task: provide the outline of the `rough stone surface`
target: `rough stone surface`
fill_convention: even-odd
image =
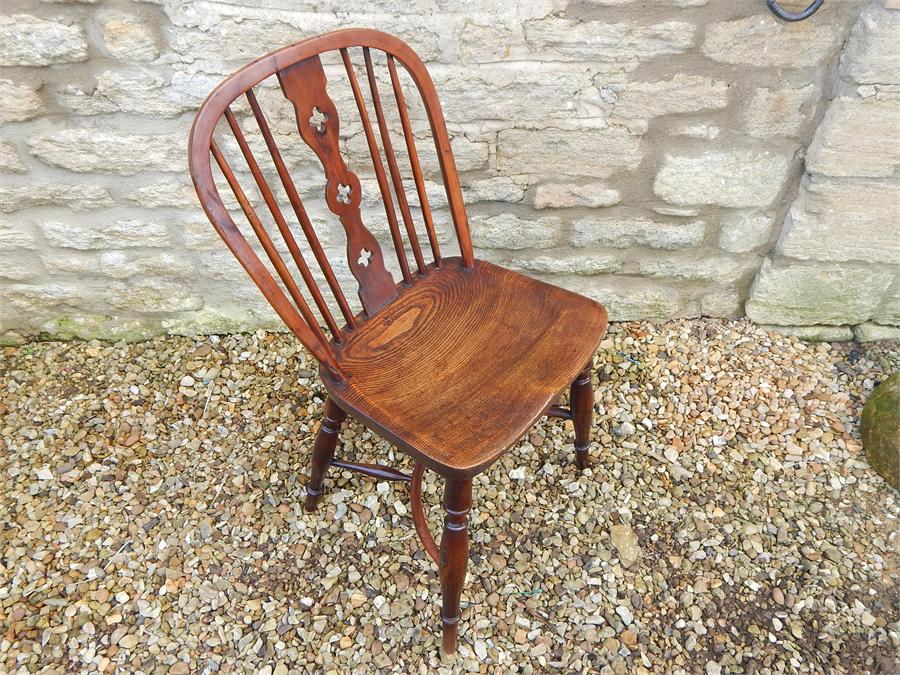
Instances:
[[[559,18],[548,18],[527,22],[524,27],[525,39],[529,48],[545,57],[566,60],[597,62],[609,70],[632,70],[645,60],[658,56],[683,52],[692,46],[696,29],[691,23],[676,21],[647,25],[593,21],[576,21]]]
[[[705,229],[703,221],[696,221],[677,224],[658,222],[648,218],[600,217],[587,217],[575,221],[572,226],[572,245],[577,247],[592,244],[599,244],[620,248],[635,246],[645,246],[653,248],[672,250],[692,247],[698,245],[703,239]]]
[[[746,127],[750,135],[762,139],[777,137],[795,137],[809,123],[811,109],[815,104],[818,92],[815,84],[808,84],[802,87],[777,89],[760,88],[755,91],[750,101],[745,114]]]
[[[854,339],[855,334],[853,329],[849,326],[818,325],[806,326],[793,326],[764,325],[760,326],[765,330],[784,335],[797,337],[804,340],[819,342],[846,342]]]
[[[808,260],[837,261],[857,260],[878,263],[900,264],[900,226],[898,222],[897,206],[900,202],[900,181],[845,181],[814,177],[803,186],[786,220],[779,246],[781,255]]]
[[[179,165],[183,162],[182,137],[177,135],[161,136],[151,135],[117,134],[97,129],[62,129],[29,139],[29,148],[33,155],[51,166],[57,166],[81,173],[86,172],[107,173],[130,175],[146,170],[169,171],[179,171],[184,169]]]
[[[657,81],[633,82],[623,87],[616,94],[616,100],[610,118],[611,122],[628,126],[631,130],[641,133],[645,132],[649,125],[649,120],[663,115],[685,113],[726,108],[728,101],[728,85],[726,81],[697,76],[688,76],[679,74],[668,80]]]
[[[114,204],[110,191],[106,187],[72,184],[56,184],[52,185],[0,185],[0,212],[8,213],[34,207],[49,206],[66,206],[77,211],[81,211],[111,206]]]
[[[513,174],[535,174],[556,177],[561,175],[606,177],[618,169],[634,169],[641,162],[640,137],[619,128],[596,130],[591,129],[583,130],[545,129],[541,134],[528,130],[511,129],[499,132],[497,140],[497,165],[500,170]]]
[[[159,57],[159,46],[155,35],[147,23],[146,19],[139,16],[123,13],[110,13],[103,17],[101,26],[103,44],[106,50],[113,56],[120,59],[134,61],[151,61]]]
[[[87,250],[96,250],[139,247],[168,247],[172,245],[166,226],[161,223],[149,223],[133,220],[122,220],[108,223],[103,221],[85,222],[77,224],[49,221],[42,224],[41,229],[47,242],[57,247]],[[206,227],[211,230],[211,226]]]
[[[601,207],[615,205],[621,201],[621,192],[606,187],[603,183],[576,184],[568,183],[547,183],[538,186],[535,191],[534,204],[536,209],[577,207],[581,206],[592,207]]]
[[[0,140],[0,173],[25,173],[27,170],[14,144]]]
[[[887,83],[896,83],[900,72],[900,52],[897,48],[897,36],[900,31],[900,15],[898,6],[889,11],[881,2],[876,1],[868,3],[853,30],[846,48],[841,56],[841,70],[846,77],[857,84],[877,85]]]
[[[535,219],[523,219],[511,214],[502,214],[496,216],[484,218],[474,218],[470,220],[473,244],[478,247],[505,249],[546,248],[553,245],[557,237],[557,219],[546,217]]]
[[[734,215],[724,222],[720,233],[719,244],[722,249],[734,253],[744,253],[756,250],[768,242],[773,225],[772,218],[767,215],[749,212]]]
[[[752,307],[801,322],[801,317],[830,316],[824,323],[866,323],[853,329],[858,336],[889,337],[891,326],[900,325],[900,294],[897,290],[897,266],[900,262],[900,222],[897,218],[900,190],[896,172],[900,163],[900,71],[897,67],[896,33],[898,12],[887,9],[881,0],[868,1],[851,32],[841,58],[833,97],[807,151],[805,176],[787,213],[777,246],[762,267],[747,306],[748,315],[755,316]],[[843,297],[848,301],[843,321],[834,312],[814,309],[811,304],[838,301]],[[810,311],[798,311],[804,296],[811,305]],[[791,275],[787,269],[798,260],[804,261]],[[835,280],[847,280],[847,289],[836,288]],[[800,280],[801,270],[818,279]],[[887,330],[870,327],[885,323]],[[770,274],[777,267],[781,274]],[[837,270],[836,278],[828,273]]]
[[[864,323],[854,327],[854,335],[857,340],[861,342],[868,342],[884,340],[900,340],[900,327],[894,326],[888,326],[872,323]]]
[[[826,57],[840,36],[836,26],[826,21],[808,21],[796,23],[783,23],[769,13],[713,24],[707,28],[706,37],[701,51],[710,58],[724,63],[793,68],[814,66]]]
[[[900,325],[900,277],[890,215],[896,204],[895,102],[898,98],[895,0],[845,0],[826,3],[813,21],[790,25],[776,21],[764,5],[699,0],[557,0],[412,3],[399,14],[396,2],[377,0],[352,7],[334,0],[309,3],[269,0],[192,3],[173,0],[99,2],[7,0],[0,32],[0,100],[0,245],[7,270],[0,282],[0,340],[18,342],[35,333],[73,337],[135,337],[170,331],[244,330],[281,324],[204,218],[186,168],[186,134],[194,111],[223,77],[267,51],[325,31],[363,25],[383,29],[404,39],[421,55],[438,88],[478,256],[565,285],[609,303],[615,318],[742,317],[747,299],[768,307],[759,293],[774,286],[751,283],[764,255],[778,271],[796,265],[813,288],[836,266],[894,276],[865,321],[880,326]],[[297,136],[295,112],[273,79],[255,89],[321,241],[333,258],[349,299],[358,293],[342,259],[346,256],[344,230],[322,200],[324,182],[318,161]],[[325,56],[328,88],[340,115],[343,152],[361,181],[364,221],[381,243],[391,272],[398,278],[389,230],[362,126],[340,60]],[[399,69],[440,246],[445,255],[456,254],[454,228],[427,117],[412,81]],[[419,237],[425,233],[385,65],[375,53],[375,71]],[[236,100],[233,109],[290,222],[292,215],[246,102]],[[271,221],[233,140],[223,127],[220,145],[265,223]],[[236,199],[218,176],[219,192],[239,227],[250,234]],[[365,90],[360,54],[353,54]],[[638,632],[629,649],[644,644]]]
[[[24,121],[35,117],[43,112],[45,108],[39,93],[40,87],[29,83],[20,83],[7,79],[0,79],[0,122],[15,122]]]
[[[17,14],[6,16],[0,16],[0,66],[38,66],[85,61],[88,57],[88,49],[84,30],[79,26],[58,21],[51,21],[25,14]]]
[[[707,204],[736,208],[770,206],[780,193],[789,169],[789,158],[769,151],[751,150],[723,150],[694,155],[666,155],[654,181],[654,192],[669,203],[680,205]]]
[[[752,320],[764,324],[797,325],[820,324],[858,324],[870,319],[882,296],[893,280],[893,274],[888,270],[858,266],[829,265],[825,274],[815,275],[810,268],[821,269],[826,266],[803,263],[777,267],[767,259],[762,265],[746,308],[747,314]]]
[[[871,394],[864,407],[860,419],[860,433],[867,460],[872,467],[890,485],[896,490],[900,491],[900,371],[885,379]]]
[[[875,177],[892,177],[900,164],[900,142],[885,142],[885,139],[900,139],[900,94],[894,97],[884,99],[876,98],[863,99],[842,97],[832,101],[809,149],[807,167],[813,173],[831,176]]]

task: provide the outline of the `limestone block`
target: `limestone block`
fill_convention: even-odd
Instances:
[[[534,208],[539,209],[553,208],[588,207],[602,207],[615,205],[621,201],[621,193],[617,190],[611,189],[602,183],[590,183],[586,184],[570,183],[547,183],[537,186],[534,195]]]
[[[705,294],[700,297],[700,308],[703,316],[733,319],[741,318],[744,314],[745,295],[741,290],[734,288],[722,288]]]
[[[0,251],[23,250],[35,250],[36,244],[32,229],[29,225],[20,224],[4,221],[0,221]]]
[[[140,278],[132,282],[115,282],[109,285],[104,294],[106,301],[113,307],[144,313],[189,311],[199,309],[203,304],[202,298],[187,284],[152,278]]]
[[[900,277],[898,277],[892,289],[885,295],[872,317],[873,321],[894,326],[900,326]]]
[[[813,83],[802,87],[777,89],[759,88],[755,90],[745,111],[745,123],[748,133],[756,138],[765,139],[776,137],[795,137],[811,118],[818,92],[817,88]]]
[[[27,170],[14,144],[9,142],[0,140],[0,173],[25,173]]]
[[[135,219],[125,219],[110,221],[103,219],[79,219],[74,222],[45,221],[40,225],[45,239],[50,244],[58,247],[85,250],[112,249],[138,247],[155,248],[172,246],[172,242],[165,224],[160,222],[151,222]]]
[[[553,176],[606,177],[620,169],[635,169],[641,161],[640,137],[629,133],[624,129],[612,127],[607,129],[589,129],[577,130],[549,128],[537,130],[509,129],[498,132],[497,151],[497,165],[499,170],[507,174],[536,174]]]
[[[0,253],[0,280],[17,281],[23,281],[32,279],[40,275],[42,271],[40,262],[33,254],[17,251],[15,252],[4,252]]]
[[[556,118],[567,119],[572,118],[577,92],[592,85],[593,72],[589,67],[516,61],[511,63],[493,63],[484,65],[452,66],[435,65],[428,67],[440,95],[443,111],[449,124],[469,123],[481,120],[497,120],[508,123],[537,122]],[[417,116],[424,117],[424,107]]]
[[[106,14],[102,17],[101,27],[103,46],[114,57],[128,61],[154,61],[159,55],[160,51],[157,39],[146,18],[126,13],[115,12]]]
[[[883,293],[891,284],[893,276],[889,271],[868,266],[794,262],[776,265],[766,258],[759,271],[746,306],[747,315],[753,322],[764,324],[795,325],[825,324],[834,325],[857,324],[869,320],[879,303]]]
[[[16,310],[23,316],[32,317],[47,316],[47,313],[64,305],[77,306],[87,298],[96,297],[100,289],[95,285],[81,281],[69,282],[33,283],[14,284],[4,288],[3,293],[9,306]]]
[[[156,253],[137,253],[126,251],[104,251],[100,253],[85,253],[70,251],[51,250],[41,253],[41,259],[48,270],[68,272],[84,275],[99,275],[116,279],[124,279],[138,275],[155,275],[167,278],[191,278],[194,274],[194,267],[191,261],[183,256],[168,252]]]
[[[662,115],[684,113],[725,108],[728,104],[728,83],[723,80],[714,80],[707,77],[677,74],[667,80],[631,82],[621,86],[616,94],[616,100],[609,121],[615,124],[623,124],[636,133],[644,133],[647,129],[649,120]]]
[[[7,79],[0,79],[0,122],[15,122],[29,120],[44,112],[45,108],[39,92],[41,86],[28,83],[20,83]]]
[[[665,321],[681,316],[695,316],[699,314],[699,305],[685,302],[684,293],[678,286],[663,282],[608,275],[591,277],[579,276],[549,276],[545,280],[591,298],[605,305],[611,321],[647,320],[654,321]]]
[[[621,257],[602,252],[574,252],[569,249],[557,249],[546,253],[517,256],[508,254],[500,255],[491,255],[491,251],[479,252],[476,255],[507,268],[529,274],[564,274],[592,276],[598,274],[618,272],[621,268],[622,262]]]
[[[125,74],[114,71],[107,71],[98,75],[92,86],[84,87],[74,84],[65,87],[60,96],[62,103],[76,113],[83,115],[93,115],[120,112],[157,117],[171,117],[196,109],[215,85],[214,78],[202,76],[175,75],[170,79],[148,72]]]
[[[786,220],[779,243],[779,251],[784,255],[807,260],[846,261],[855,260],[900,264],[900,222],[897,209],[900,204],[900,180],[873,181],[819,178],[814,176],[800,190]]]
[[[792,23],[781,22],[767,11],[762,14],[735,20],[719,22],[708,26],[702,52],[711,59],[724,63],[748,65],[755,67],[784,67],[797,68],[814,66],[827,57],[829,53],[835,50],[841,35],[840,26],[826,21],[808,21]]]
[[[759,257],[753,256],[703,255],[699,256],[693,252],[667,254],[665,255],[640,256],[637,260],[637,269],[640,274],[653,277],[666,277],[676,279],[687,279],[713,281],[722,284],[733,284],[742,280],[748,280],[759,266]]]
[[[807,167],[809,171],[830,176],[851,176],[882,177],[893,176],[900,163],[900,96],[888,98],[873,98],[862,99],[842,97],[833,100],[816,132],[807,154]]]
[[[572,225],[572,245],[579,247],[596,244],[620,248],[627,248],[633,246],[645,246],[658,249],[671,250],[689,248],[697,246],[702,242],[706,225],[701,221],[693,221],[681,223],[669,222],[658,222],[645,217],[611,217],[586,217],[576,220]]]
[[[54,64],[87,61],[88,53],[85,31],[79,26],[59,21],[51,21],[24,14],[0,16],[0,66],[42,66]]]
[[[99,186],[71,184],[33,184],[31,185],[0,185],[0,212],[8,213],[37,206],[66,206],[76,211],[82,211],[113,206],[114,202],[108,188]]]
[[[734,208],[753,207],[768,207],[774,202],[786,180],[790,165],[790,158],[767,150],[745,149],[729,150],[712,150],[701,154],[665,155],[654,182],[654,192],[667,202],[678,205],[708,204]]]
[[[525,219],[509,213],[485,217],[470,214],[469,219],[473,244],[478,247],[508,249],[515,250],[529,248],[549,248],[555,244],[560,226],[560,222],[557,218],[545,217],[534,219]]]
[[[591,62],[601,72],[627,72],[633,70],[642,62],[657,56],[686,52],[693,44],[696,27],[689,22],[670,21],[648,25],[636,23],[610,23],[602,21],[580,21],[552,16],[526,22],[524,28],[526,43],[532,53],[542,59],[549,59]]]
[[[189,178],[185,176],[180,178],[165,179],[149,182],[129,192],[124,197],[130,202],[144,208],[178,208],[199,207],[199,201],[195,190]],[[224,198],[229,192],[226,186],[223,191],[220,187],[220,195]]]
[[[854,336],[853,329],[849,326],[817,325],[803,326],[764,325],[758,326],[765,331],[798,338],[805,341],[820,342],[844,342],[852,340]]]
[[[867,4],[858,21],[852,30],[846,46],[841,56],[840,71],[843,76],[858,84],[881,84],[900,83],[900,51],[897,46],[900,29],[900,12],[888,9],[876,1]]]
[[[773,220],[770,216],[753,212],[736,214],[725,220],[722,226],[719,239],[719,246],[724,250],[734,253],[743,253],[755,250],[767,243],[771,234]]]
[[[471,181],[463,186],[463,196],[466,204],[470,204],[482,202],[496,202],[517,203],[522,201],[526,188],[524,184],[506,176],[495,176]],[[439,185],[442,193],[444,185]]]
[[[62,167],[78,172],[92,172],[109,174],[130,175],[147,170],[184,172],[185,166],[185,139],[183,134],[163,134],[147,135],[125,134],[86,128],[73,128],[53,131],[29,139],[28,143],[31,153],[48,165]]]
[[[867,322],[854,327],[853,332],[855,339],[860,342],[869,342],[885,340],[900,340],[900,326],[890,326],[871,323]]]

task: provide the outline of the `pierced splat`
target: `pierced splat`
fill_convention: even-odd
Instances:
[[[325,198],[329,208],[340,219],[347,237],[347,251],[350,270],[359,283],[359,296],[366,313],[370,316],[397,297],[397,290],[393,279],[385,266],[381,248],[376,239],[363,223],[360,212],[360,185],[357,176],[348,169],[339,149],[339,118],[334,104],[326,90],[326,78],[319,56],[312,56],[277,72],[284,95],[294,104],[299,132],[306,144],[314,151],[321,162],[327,178]],[[368,251],[369,257],[356,256],[359,251]]]
[[[360,255],[356,262],[363,267],[367,267],[369,265],[369,261],[373,253],[365,249],[360,250]]]
[[[324,133],[325,123],[327,121],[328,117],[315,106],[312,109],[312,113],[308,121],[310,126],[316,129],[319,134]]]

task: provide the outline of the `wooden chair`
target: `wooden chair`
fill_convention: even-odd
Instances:
[[[443,650],[455,652],[461,595],[468,555],[467,515],[472,504],[472,477],[488,468],[543,415],[573,420],[575,432],[575,455],[578,468],[587,466],[593,402],[589,368],[607,324],[603,306],[576,294],[474,258],[460,185],[438,97],[422,61],[399,39],[375,30],[349,29],[315,37],[275,51],[243,67],[219,85],[201,106],[190,133],[189,165],[197,193],[210,222],[284,322],[320,364],[320,374],[328,393],[312,454],[305,509],[315,510],[329,465],[353,470],[381,479],[411,481],[412,514],[425,551],[438,563],[442,593]],[[319,159],[326,175],[325,202],[344,227],[349,270],[357,283],[362,312],[353,313],[326,255],[253,89],[273,74],[293,106],[300,137]],[[397,283],[387,269],[380,244],[362,222],[360,182],[344,161],[339,144],[339,116],[328,90],[320,53],[339,52],[360,117],[402,278]],[[424,105],[460,252],[459,257],[442,257],[397,63],[408,73]],[[413,457],[415,464],[411,477],[391,467],[355,463],[333,457],[340,426],[348,414]],[[390,82],[432,261],[424,259],[378,86],[372,52],[387,62],[381,83]],[[214,135],[223,116],[262,199],[309,294],[305,296]],[[421,498],[421,482],[425,466],[443,476],[445,518],[439,547],[427,529]],[[339,326],[305,258],[267,175],[277,179],[344,322]],[[225,207],[214,180],[211,158],[215,161],[281,284],[248,242]],[[378,130],[376,135],[350,53],[360,47]],[[257,125],[271,160],[264,173],[243,130]],[[232,109],[246,101],[250,108],[243,126]],[[570,392],[570,411],[554,404],[567,388]],[[328,332],[328,336],[310,305],[310,298]],[[407,245],[414,259],[414,270],[408,265]]]

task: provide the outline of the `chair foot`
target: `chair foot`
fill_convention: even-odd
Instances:
[[[319,499],[323,492],[324,477],[333,458],[341,424],[346,417],[346,413],[337,406],[330,397],[325,400],[323,419],[314,443],[310,468],[310,477],[306,486],[306,495],[304,507],[307,512],[313,512],[316,508]]]
[[[442,628],[442,653],[446,655],[455,654],[457,647],[458,627],[460,619],[460,600],[462,587],[465,580],[468,557],[467,519],[472,500],[472,478],[463,480],[446,479],[443,504],[446,512],[440,546],[440,576],[442,596],[441,616]]]
[[[589,450],[591,434],[591,424],[593,415],[594,395],[591,383],[591,363],[589,363],[572,384],[570,388],[570,405],[575,434],[575,443],[576,465],[579,470],[583,470],[589,466]]]

